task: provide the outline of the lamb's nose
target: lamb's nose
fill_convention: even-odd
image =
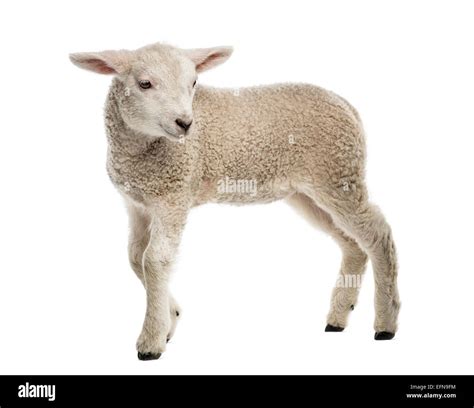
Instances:
[[[175,121],[177,125],[186,131],[188,130],[191,125],[193,121],[191,120],[187,122],[181,119],[176,119],[176,121]]]

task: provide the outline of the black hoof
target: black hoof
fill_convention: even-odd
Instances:
[[[335,326],[328,324],[327,325],[325,329],[325,332],[341,332],[345,329],[344,328]]]
[[[383,331],[381,332],[376,332],[374,338],[376,340],[390,340],[394,338],[395,334],[390,332]]]
[[[160,358],[161,354],[162,353],[144,353],[138,352],[138,359],[144,361],[152,360],[156,360]]]
[[[350,308],[353,312],[354,309],[354,305],[351,305]]]

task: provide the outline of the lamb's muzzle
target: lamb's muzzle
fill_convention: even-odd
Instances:
[[[187,121],[180,119],[176,119],[176,124],[186,132],[187,132],[190,127],[192,123],[192,120],[187,120]]]

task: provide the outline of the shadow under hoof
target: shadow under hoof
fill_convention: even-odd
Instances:
[[[156,360],[160,358],[161,354],[162,353],[142,353],[138,352],[138,359],[144,361],[152,360]]]
[[[328,324],[327,325],[325,329],[325,332],[341,332],[345,329],[343,327],[339,327]]]
[[[383,331],[381,332],[376,332],[374,338],[376,340],[390,340],[394,338],[395,334],[390,332]]]

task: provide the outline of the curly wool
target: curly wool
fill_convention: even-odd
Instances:
[[[305,185],[311,185],[321,189],[340,190],[343,194],[364,195],[363,185],[365,156],[365,144],[362,126],[356,111],[343,99],[333,93],[312,85],[300,84],[284,84],[247,88],[236,90],[198,86],[193,105],[195,125],[184,143],[176,143],[163,138],[148,140],[128,127],[120,116],[120,99],[127,97],[123,84],[116,78],[112,84],[106,106],[106,125],[109,142],[108,171],[113,183],[123,192],[146,206],[173,193],[187,198],[192,206],[208,202],[226,202],[239,204],[268,202],[286,197]],[[219,192],[218,183],[226,178],[232,180],[253,180],[256,185],[256,195],[240,191],[232,192]]]

